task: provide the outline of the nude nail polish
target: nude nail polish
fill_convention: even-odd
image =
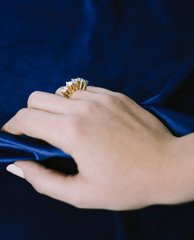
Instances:
[[[9,164],[11,165],[8,165],[6,169],[7,169],[7,171],[19,177],[24,178],[25,178],[24,175],[23,170],[17,166],[13,164]]]

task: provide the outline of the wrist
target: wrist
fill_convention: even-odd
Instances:
[[[156,201],[157,204],[175,204],[194,200],[194,173],[193,175],[194,169],[194,133],[181,137],[175,137],[171,143],[167,148],[168,150],[165,159],[162,160],[163,164],[161,170],[159,179],[160,184],[158,190]]]

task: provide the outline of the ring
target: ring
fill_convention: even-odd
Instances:
[[[66,86],[61,89],[61,93],[65,96],[63,97],[69,98],[70,98],[70,97],[74,92],[78,90],[82,90],[87,91],[87,89],[88,81],[81,78],[74,78],[76,79],[71,79],[71,81],[67,82],[66,81]]]

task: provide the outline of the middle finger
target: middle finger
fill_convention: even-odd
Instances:
[[[59,96],[58,95],[44,92],[36,91],[31,94],[28,99],[28,108],[36,109],[48,112],[60,114],[72,114],[76,113],[80,110],[80,106],[81,100],[72,100]]]

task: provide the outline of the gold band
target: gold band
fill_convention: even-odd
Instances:
[[[69,98],[70,98],[70,97],[74,92],[78,90],[82,90],[87,91],[87,89],[88,81],[81,78],[74,78],[76,79],[71,79],[71,81],[67,82],[66,81],[66,86],[61,89],[61,93],[65,96],[63,97]]]

